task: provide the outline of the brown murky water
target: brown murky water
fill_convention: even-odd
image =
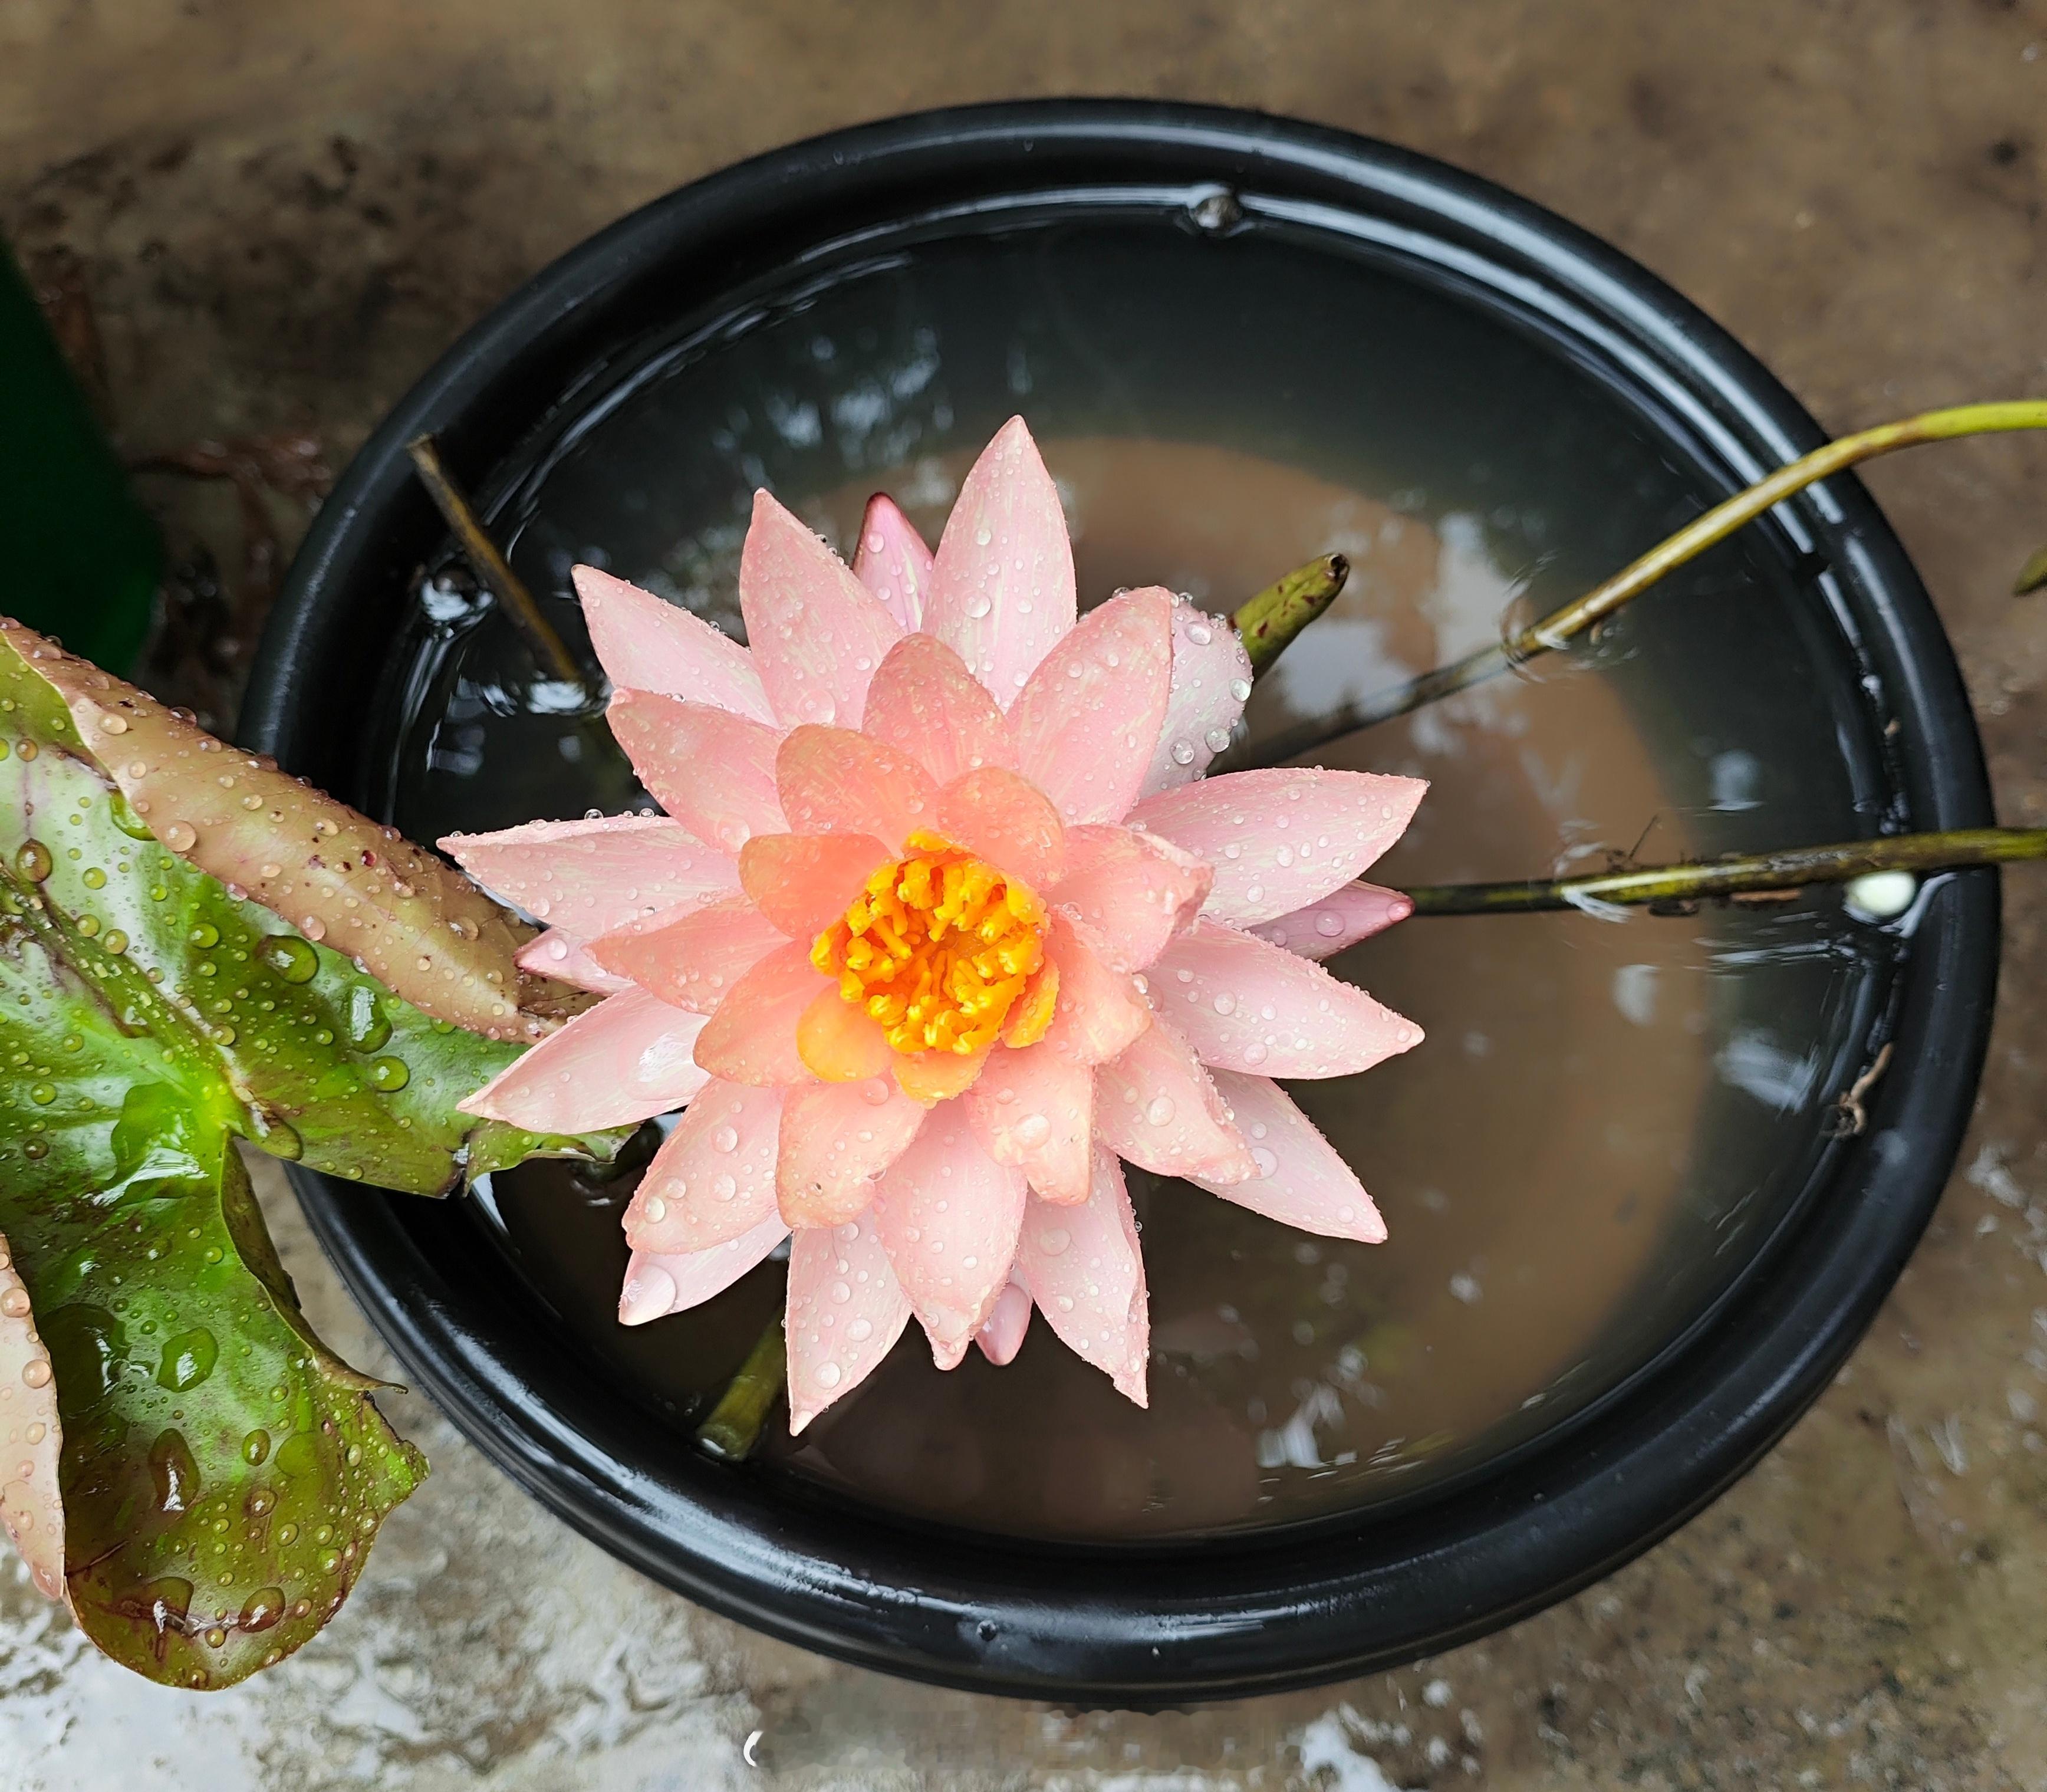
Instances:
[[[1362,1078],[1295,1086],[1294,1093],[1360,1172],[1387,1213],[1392,1240],[1378,1248],[1300,1235],[1186,1185],[1136,1176],[1155,1329],[1151,1411],[1138,1413],[1037,1324],[1014,1365],[937,1372],[915,1337],[799,1441],[772,1425],[764,1459],[896,1509],[1005,1531],[1107,1535],[1197,1530],[1322,1513],[1390,1490],[1573,1388],[1668,1237],[1712,1067],[1708,966],[1689,927],[1537,917],[1415,921],[1342,955],[1331,967],[1423,1023],[1426,1047]],[[1213,446],[1083,438],[1046,444],[1073,515],[1083,601],[1160,579],[1222,605],[1316,548],[1345,551],[1358,569],[1339,604],[1256,700],[1253,729],[1323,708],[1339,688],[1370,687],[1454,648],[1512,599],[1511,584],[1470,542],[1296,470]],[[1627,848],[1659,812],[1658,851],[1685,846],[1639,733],[1607,684],[1578,678],[1561,687],[1508,681],[1329,752],[1325,762],[1427,776],[1433,787],[1413,834],[1376,874],[1406,881],[1546,868],[1563,840]],[[545,1167],[498,1179],[493,1198],[521,1264],[589,1344],[684,1419],[736,1361],[779,1299],[780,1267],[770,1264],[707,1310],[625,1333],[609,1322],[625,1256],[613,1221],[630,1178],[598,1193]],[[923,527],[936,535],[958,459],[920,468]],[[811,513],[847,540],[867,486],[831,493]]]

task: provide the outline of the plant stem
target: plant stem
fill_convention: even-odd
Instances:
[[[786,1378],[786,1349],[782,1321],[779,1316],[767,1326],[715,1407],[695,1433],[698,1443],[713,1455],[735,1462],[745,1460],[755,1447],[768,1414],[782,1392]]]
[[[1326,610],[1344,587],[1350,568],[1345,555],[1330,553],[1289,572],[1248,601],[1234,613],[1230,621],[1243,642],[1250,660],[1254,679],[1261,675],[1300,633]]]
[[[421,435],[407,446],[420,478],[475,572],[502,606],[543,668],[555,680],[581,687],[584,682],[582,671],[527,586],[520,580],[482,524],[470,502],[447,472],[431,435]]]
[[[1623,905],[1685,903],[1757,892],[1793,891],[1812,884],[1845,882],[1876,872],[1898,870],[1923,873],[1971,866],[2047,859],[2047,829],[1987,828],[1895,836],[1736,857],[1712,861],[1619,870],[1580,878],[1426,887],[1408,889],[1417,915],[1515,913]]]
[[[2022,570],[2014,586],[2014,595],[2022,596],[2047,589],[2047,546],[2044,546],[2033,555]]]
[[[1310,752],[1345,734],[1393,718],[1480,683],[1541,654],[1558,648],[1613,614],[1663,578],[1803,489],[1860,463],[1903,447],[1982,434],[2047,428],[2047,399],[1971,404],[1932,412],[1843,437],[1798,459],[1716,506],[1596,587],[1504,640],[1261,745],[1256,762],[1270,764]],[[2047,582],[2047,555],[2028,566],[2028,573]]]

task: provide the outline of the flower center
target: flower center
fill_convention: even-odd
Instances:
[[[837,981],[841,997],[879,1022],[890,1045],[900,1054],[942,1051],[969,1055],[992,1044],[1027,989],[1032,995],[1019,1018],[1029,1031],[1010,1042],[1025,1044],[1041,1035],[1050,1020],[1051,978],[1043,976],[1044,905],[1031,889],[933,834],[911,834],[908,856],[876,870],[840,919],[818,936],[811,955],[815,966]]]

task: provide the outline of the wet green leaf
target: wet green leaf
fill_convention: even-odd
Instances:
[[[80,740],[67,710],[36,683],[0,674],[0,1232],[33,1304],[30,1370],[56,1382],[65,1578],[71,1608],[97,1645],[149,1678],[194,1687],[226,1686],[299,1647],[333,1614],[355,1581],[378,1524],[425,1472],[418,1453],[391,1433],[369,1396],[373,1384],[327,1353],[308,1329],[253,1200],[235,1140],[335,1174],[426,1195],[541,1151],[609,1155],[616,1139],[545,1140],[459,1113],[455,1105],[523,1050],[427,1017],[337,953],[305,939],[156,841]]]

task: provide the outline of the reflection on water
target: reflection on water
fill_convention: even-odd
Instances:
[[[1051,1535],[1181,1535],[1355,1510],[1481,1461],[1583,1407],[1704,1309],[1803,1188],[1826,1148],[1826,1109],[1849,1080],[1895,939],[1820,896],[1768,910],[1414,921],[1331,963],[1429,1029],[1427,1046],[1363,1078],[1294,1086],[1296,1098],[1358,1169],[1392,1229],[1380,1248],[1304,1237],[1182,1184],[1134,1176],[1152,1297],[1151,1409],[1140,1413],[1037,1326],[1014,1365],[938,1373],[914,1337],[799,1441],[774,1430],[759,1469],[826,1483],[891,1509],[985,1529]],[[733,582],[749,493],[766,482],[835,542],[849,543],[866,493],[886,484],[934,540],[972,451],[1011,409],[1031,414],[1072,519],[1084,603],[1121,586],[1163,582],[1223,609],[1312,553],[1343,551],[1355,569],[1339,603],[1257,688],[1246,718],[1252,742],[1495,638],[1510,604],[1548,609],[1644,548],[1701,500],[1619,409],[1534,348],[1364,269],[1254,342],[1241,320],[1270,314],[1292,246],[1077,232],[1020,235],[978,258],[923,250],[738,327],[681,332],[510,482],[500,510],[519,565],[582,641],[566,575],[578,559],[610,567],[738,633]],[[1726,545],[1579,649],[1322,751],[1321,763],[1426,776],[1433,788],[1410,835],[1373,875],[1396,884],[1499,878],[1841,837],[1868,830],[1882,799],[1860,714],[1820,671],[1833,651],[1808,598],[1759,544]],[[379,727],[385,808],[418,836],[643,802],[596,709],[550,706],[508,629],[453,574],[429,585]],[[660,1421],[685,1430],[779,1305],[781,1270],[771,1264],[701,1310],[625,1333],[610,1318],[625,1255],[615,1222],[632,1183],[538,1166],[497,1179],[478,1217],[602,1376],[627,1379]],[[1206,278],[1166,278],[1192,256]]]

